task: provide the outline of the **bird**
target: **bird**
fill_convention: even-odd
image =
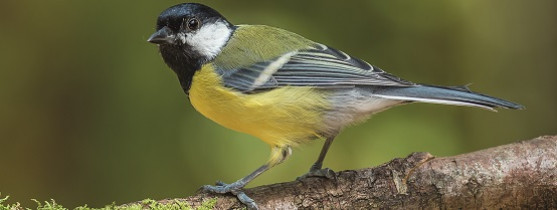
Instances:
[[[267,162],[248,175],[230,184],[219,182],[214,185],[206,185],[201,188],[207,192],[220,194],[231,193],[237,196],[239,200],[250,208],[257,209],[257,204],[243,192],[244,186],[262,173],[286,160],[293,153],[291,148],[319,139],[325,142],[316,161],[302,178],[312,176],[333,178],[335,174],[331,169],[322,167],[324,159],[334,139],[344,128],[366,121],[371,115],[395,106],[417,102],[476,107],[491,110],[496,108],[523,109],[523,105],[471,91],[467,86],[442,86],[421,84],[402,79],[362,60],[329,46],[310,40],[290,31],[265,25],[234,25],[216,10],[206,5],[195,3],[183,3],[168,8],[157,17],[155,32],[146,40],[156,45],[163,60],[175,73],[192,106],[202,115],[227,128],[257,137],[270,146],[270,156]]]

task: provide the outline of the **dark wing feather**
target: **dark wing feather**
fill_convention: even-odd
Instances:
[[[403,80],[386,72],[359,59],[351,57],[345,53],[322,45],[318,45],[314,48],[306,49],[288,53],[284,55],[269,61],[260,62],[247,67],[236,69],[221,70],[217,69],[222,76],[225,86],[247,93],[266,89],[270,89],[285,86],[310,86],[320,88],[348,88],[360,85],[365,86],[411,86],[415,83]]]

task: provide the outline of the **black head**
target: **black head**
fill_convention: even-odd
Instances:
[[[158,45],[161,55],[168,66],[176,72],[185,90],[189,89],[193,75],[201,66],[215,58],[220,52],[227,42],[234,30],[234,26],[230,23],[219,13],[215,10],[205,5],[194,3],[186,3],[173,6],[167,9],[160,14],[157,20],[156,31],[147,41]]]
[[[189,24],[185,24],[185,20],[196,19],[203,24],[215,23],[217,21],[222,20],[227,21],[220,13],[213,9],[207,6],[201,4],[195,3],[185,3],[183,4],[175,5],[163,11],[159,16],[157,20],[157,30],[159,30],[166,26],[173,30],[178,31],[181,29],[188,29]]]

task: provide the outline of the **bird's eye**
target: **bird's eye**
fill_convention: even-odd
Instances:
[[[198,19],[194,18],[189,18],[191,19],[187,20],[187,28],[191,30],[196,30],[200,27],[200,23]]]

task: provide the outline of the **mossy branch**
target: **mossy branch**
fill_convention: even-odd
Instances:
[[[557,209],[557,136],[544,136],[531,140],[523,141],[470,153],[449,157],[435,157],[428,153],[414,153],[405,158],[395,159],[378,167],[337,172],[337,179],[309,178],[298,181],[262,186],[245,190],[246,194],[255,200],[261,209],[294,209],[298,208],[321,209],[365,209],[372,208],[417,209],[430,209],[435,208],[448,209],[501,209],[533,208],[538,209]],[[214,205],[215,209],[238,209],[245,208],[234,196],[200,193],[187,198],[162,200],[158,203],[184,202],[194,208],[203,205],[211,200],[218,199]]]

